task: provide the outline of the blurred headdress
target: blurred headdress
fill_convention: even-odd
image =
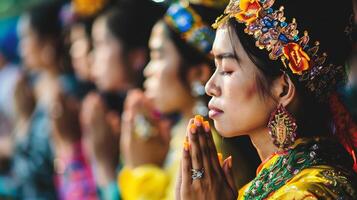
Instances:
[[[202,6],[210,8],[218,9],[223,8],[228,4],[228,0],[183,0],[182,1],[178,1],[170,5],[164,18],[164,20],[175,32],[179,34],[181,38],[194,48],[204,55],[208,55],[211,50],[215,36],[215,32],[212,27],[208,24],[206,24],[199,14],[195,10],[191,5],[195,5]]]
[[[74,8],[74,12],[80,16],[85,17],[92,16],[99,12],[101,10],[107,5],[108,1],[109,0],[72,0],[72,3]]]

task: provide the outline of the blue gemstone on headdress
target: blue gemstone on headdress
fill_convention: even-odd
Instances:
[[[167,15],[170,16],[174,23],[177,29],[181,32],[185,32],[189,31],[194,23],[194,20],[192,14],[187,10],[179,4],[173,4],[169,9],[167,12]]]
[[[181,15],[177,17],[176,17],[175,21],[180,32],[187,32],[192,27],[193,21],[192,16],[191,16],[187,14],[183,14],[185,15]]]
[[[295,39],[293,40],[297,42],[299,39],[298,35],[295,35],[293,39]]]
[[[264,33],[268,32],[269,29],[267,27],[263,27],[262,30],[263,34]]]
[[[174,15],[180,10],[181,6],[178,5],[180,4],[173,4],[173,5],[169,7],[168,12],[167,10],[168,15],[172,15],[170,16]]]
[[[265,11],[269,14],[273,13],[273,9],[271,8],[270,8]]]
[[[264,25],[268,28],[272,28],[274,26],[272,21],[267,19],[263,19],[263,21]]]
[[[288,25],[287,22],[284,21],[280,23],[281,28],[282,27],[286,27]]]
[[[188,40],[190,44],[197,48],[202,52],[207,53],[209,53],[212,47],[213,42],[215,37],[215,32],[207,27],[202,27],[204,28],[195,29],[192,35]]]
[[[288,43],[289,41],[289,40],[284,34],[280,34],[278,38],[279,40],[285,43]]]
[[[265,0],[260,0],[260,3],[265,3],[267,1]]]

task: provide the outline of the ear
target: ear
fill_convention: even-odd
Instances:
[[[287,74],[283,73],[280,77],[275,80],[273,84],[273,95],[274,97],[277,101],[277,103],[282,105],[285,107],[292,103],[296,95],[296,89],[294,84],[291,79]]]
[[[198,81],[205,85],[207,81],[208,81],[212,74],[212,72],[210,66],[207,64],[204,63],[194,66],[191,67],[188,72],[188,78],[187,80],[191,83]]]

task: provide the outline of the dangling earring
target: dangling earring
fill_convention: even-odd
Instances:
[[[273,114],[272,112],[272,114],[268,124],[269,132],[273,140],[274,145],[276,145],[279,149],[284,150],[288,149],[295,141],[297,134],[296,135],[297,125],[295,119],[291,116],[284,106],[280,104]]]
[[[207,116],[208,114],[208,109],[206,104],[208,104],[204,101],[205,93],[205,88],[203,84],[199,81],[194,81],[191,86],[193,98],[194,96],[196,100],[195,105],[193,109],[193,114],[195,114],[203,116]]]

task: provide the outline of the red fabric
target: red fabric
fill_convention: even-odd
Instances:
[[[354,122],[348,111],[341,101],[340,100],[337,94],[333,94],[330,98],[330,107],[335,125],[336,129],[336,135],[341,143],[352,157],[354,161],[354,169],[357,173],[356,147],[357,149],[357,126]]]
[[[99,200],[93,174],[90,166],[85,157],[83,152],[83,148],[81,142],[77,142],[79,143],[74,144],[74,150],[72,155],[62,155],[63,164],[65,168],[63,172],[57,175],[56,179],[57,185],[57,190],[60,200]]]

